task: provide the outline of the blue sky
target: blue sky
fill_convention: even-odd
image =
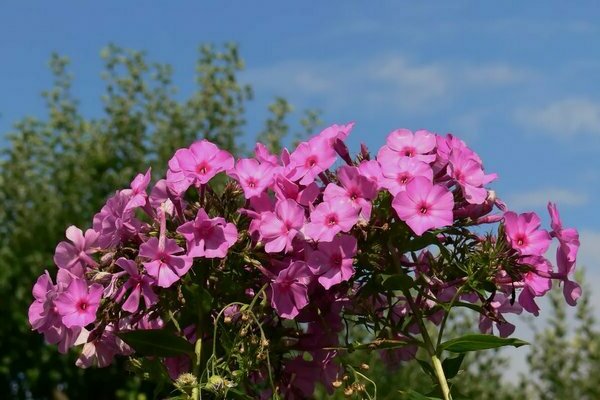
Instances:
[[[357,124],[350,141],[355,148],[362,140],[373,149],[384,143],[387,133],[397,127],[424,128],[440,133],[453,132],[461,137],[480,153],[489,172],[497,172],[500,178],[494,185],[499,195],[517,210],[533,209],[545,215],[546,200],[556,201],[567,225],[579,227],[582,235],[581,264],[585,264],[592,284],[600,284],[600,216],[594,201],[600,197],[600,22],[600,9],[594,1],[566,2],[541,1],[492,3],[484,2],[379,2],[335,1],[324,2],[240,1],[203,2],[191,1],[151,2],[106,0],[102,2],[50,1],[1,2],[0,7],[0,132],[7,132],[14,121],[26,115],[44,116],[44,108],[39,93],[51,84],[46,64],[52,50],[70,56],[75,77],[75,90],[87,115],[97,115],[101,109],[99,97],[102,92],[100,49],[111,41],[123,47],[147,50],[151,59],[173,64],[176,83],[184,94],[191,90],[198,43],[238,41],[247,67],[241,78],[254,85],[256,100],[249,108],[248,142],[264,121],[266,105],[277,95],[284,96],[299,109],[319,107],[324,111],[323,119],[330,124],[355,120]]]

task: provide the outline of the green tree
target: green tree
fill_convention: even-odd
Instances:
[[[238,82],[237,73],[245,67],[236,45],[229,44],[221,48],[201,45],[196,70],[196,88],[188,99],[179,100],[172,79],[172,69],[169,65],[148,62],[144,52],[128,50],[112,45],[103,50],[105,90],[101,117],[95,119],[84,116],[72,91],[73,78],[68,69],[69,60],[56,54],[51,57],[50,66],[54,79],[53,88],[43,93],[49,114],[44,118],[27,117],[16,123],[12,132],[6,135],[7,142],[0,161],[0,312],[4,319],[0,327],[0,393],[15,398],[57,398],[65,394],[72,398],[133,398],[136,392],[151,393],[151,387],[145,387],[131,375],[123,374],[123,364],[107,369],[80,370],[74,366],[74,356],[66,357],[57,353],[55,346],[44,345],[41,335],[31,332],[27,317],[27,308],[32,300],[31,287],[44,268],[53,269],[52,258],[56,244],[63,239],[65,228],[72,224],[85,228],[110,194],[119,188],[127,186],[135,174],[152,166],[155,177],[160,176],[175,149],[186,146],[198,138],[206,138],[237,155],[244,151],[239,140],[245,124],[245,105],[252,97],[251,87]],[[282,115],[276,109],[263,133],[268,138],[283,138],[290,128],[287,120],[292,107],[279,98],[275,103],[284,102],[289,110]],[[297,124],[313,129],[317,120],[305,117]]]

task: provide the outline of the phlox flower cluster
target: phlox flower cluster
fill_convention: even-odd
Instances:
[[[461,140],[452,135],[440,135],[424,130],[395,129],[373,157],[364,145],[354,159],[344,143],[353,128],[352,124],[331,126],[291,150],[275,155],[259,142],[252,157],[238,159],[204,139],[176,152],[169,162],[165,179],[153,180],[150,170],[135,177],[129,188],[117,191],[94,217],[91,229],[67,228],[66,239],[55,248],[56,279],[47,271],[35,282],[29,316],[31,326],[62,352],[83,345],[77,364],[82,367],[109,365],[117,355],[146,358],[123,334],[130,332],[165,330],[188,341],[219,342],[209,360],[226,375],[227,371],[248,369],[226,379],[266,398],[276,393],[286,398],[310,398],[318,381],[331,391],[345,372],[338,356],[348,344],[347,326],[363,325],[374,333],[377,344],[389,340],[402,345],[380,350],[384,363],[413,358],[420,343],[420,321],[440,326],[449,307],[457,302],[468,303],[477,311],[481,332],[509,336],[515,327],[504,317],[524,311],[538,316],[537,299],[547,293],[554,282],[562,286],[567,304],[574,305],[582,291],[573,278],[579,244],[578,233],[574,228],[564,228],[555,204],[548,204],[552,229],[543,230],[539,215],[512,213],[488,186],[497,176],[485,172],[481,158]],[[148,357],[163,364],[172,380],[191,370],[192,355]],[[554,260],[546,258],[552,239],[559,241]],[[400,276],[402,285],[390,283]],[[270,375],[277,384],[266,384]]]

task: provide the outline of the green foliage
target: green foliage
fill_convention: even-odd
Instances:
[[[188,98],[181,99],[172,83],[172,66],[148,61],[145,53],[110,45],[101,52],[104,65],[105,92],[102,96],[103,110],[96,119],[84,116],[72,90],[73,77],[68,70],[69,60],[54,53],[49,64],[55,80],[52,88],[43,93],[48,113],[44,118],[27,117],[15,124],[13,131],[7,135],[0,162],[0,309],[4,321],[0,325],[0,394],[16,398],[49,398],[66,394],[72,398],[131,398],[139,390],[151,394],[151,388],[144,388],[136,378],[123,372],[123,364],[107,369],[80,370],[74,366],[74,355],[67,357],[58,353],[55,347],[44,345],[41,335],[31,332],[27,319],[27,309],[32,300],[31,289],[35,280],[45,268],[54,269],[52,259],[55,246],[64,236],[65,229],[72,224],[84,228],[112,192],[128,185],[135,174],[152,166],[155,178],[164,173],[164,166],[177,148],[187,146],[196,139],[207,138],[225,149],[238,154],[244,151],[239,140],[245,124],[245,105],[252,97],[251,87],[238,82],[237,73],[245,67],[236,45],[229,44],[221,48],[205,45],[200,47],[195,79],[196,88]],[[270,118],[263,133],[265,137],[282,138],[289,132],[288,113],[271,109],[275,116]],[[299,129],[314,129],[319,115],[310,111],[298,124]],[[275,104],[285,104],[286,111],[292,107],[283,100],[278,98]]]

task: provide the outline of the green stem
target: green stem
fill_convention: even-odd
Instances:
[[[440,360],[436,354],[431,354],[431,359],[433,367],[441,389],[444,400],[451,400],[452,398],[450,394],[450,391],[447,380],[444,373],[442,365]]]

